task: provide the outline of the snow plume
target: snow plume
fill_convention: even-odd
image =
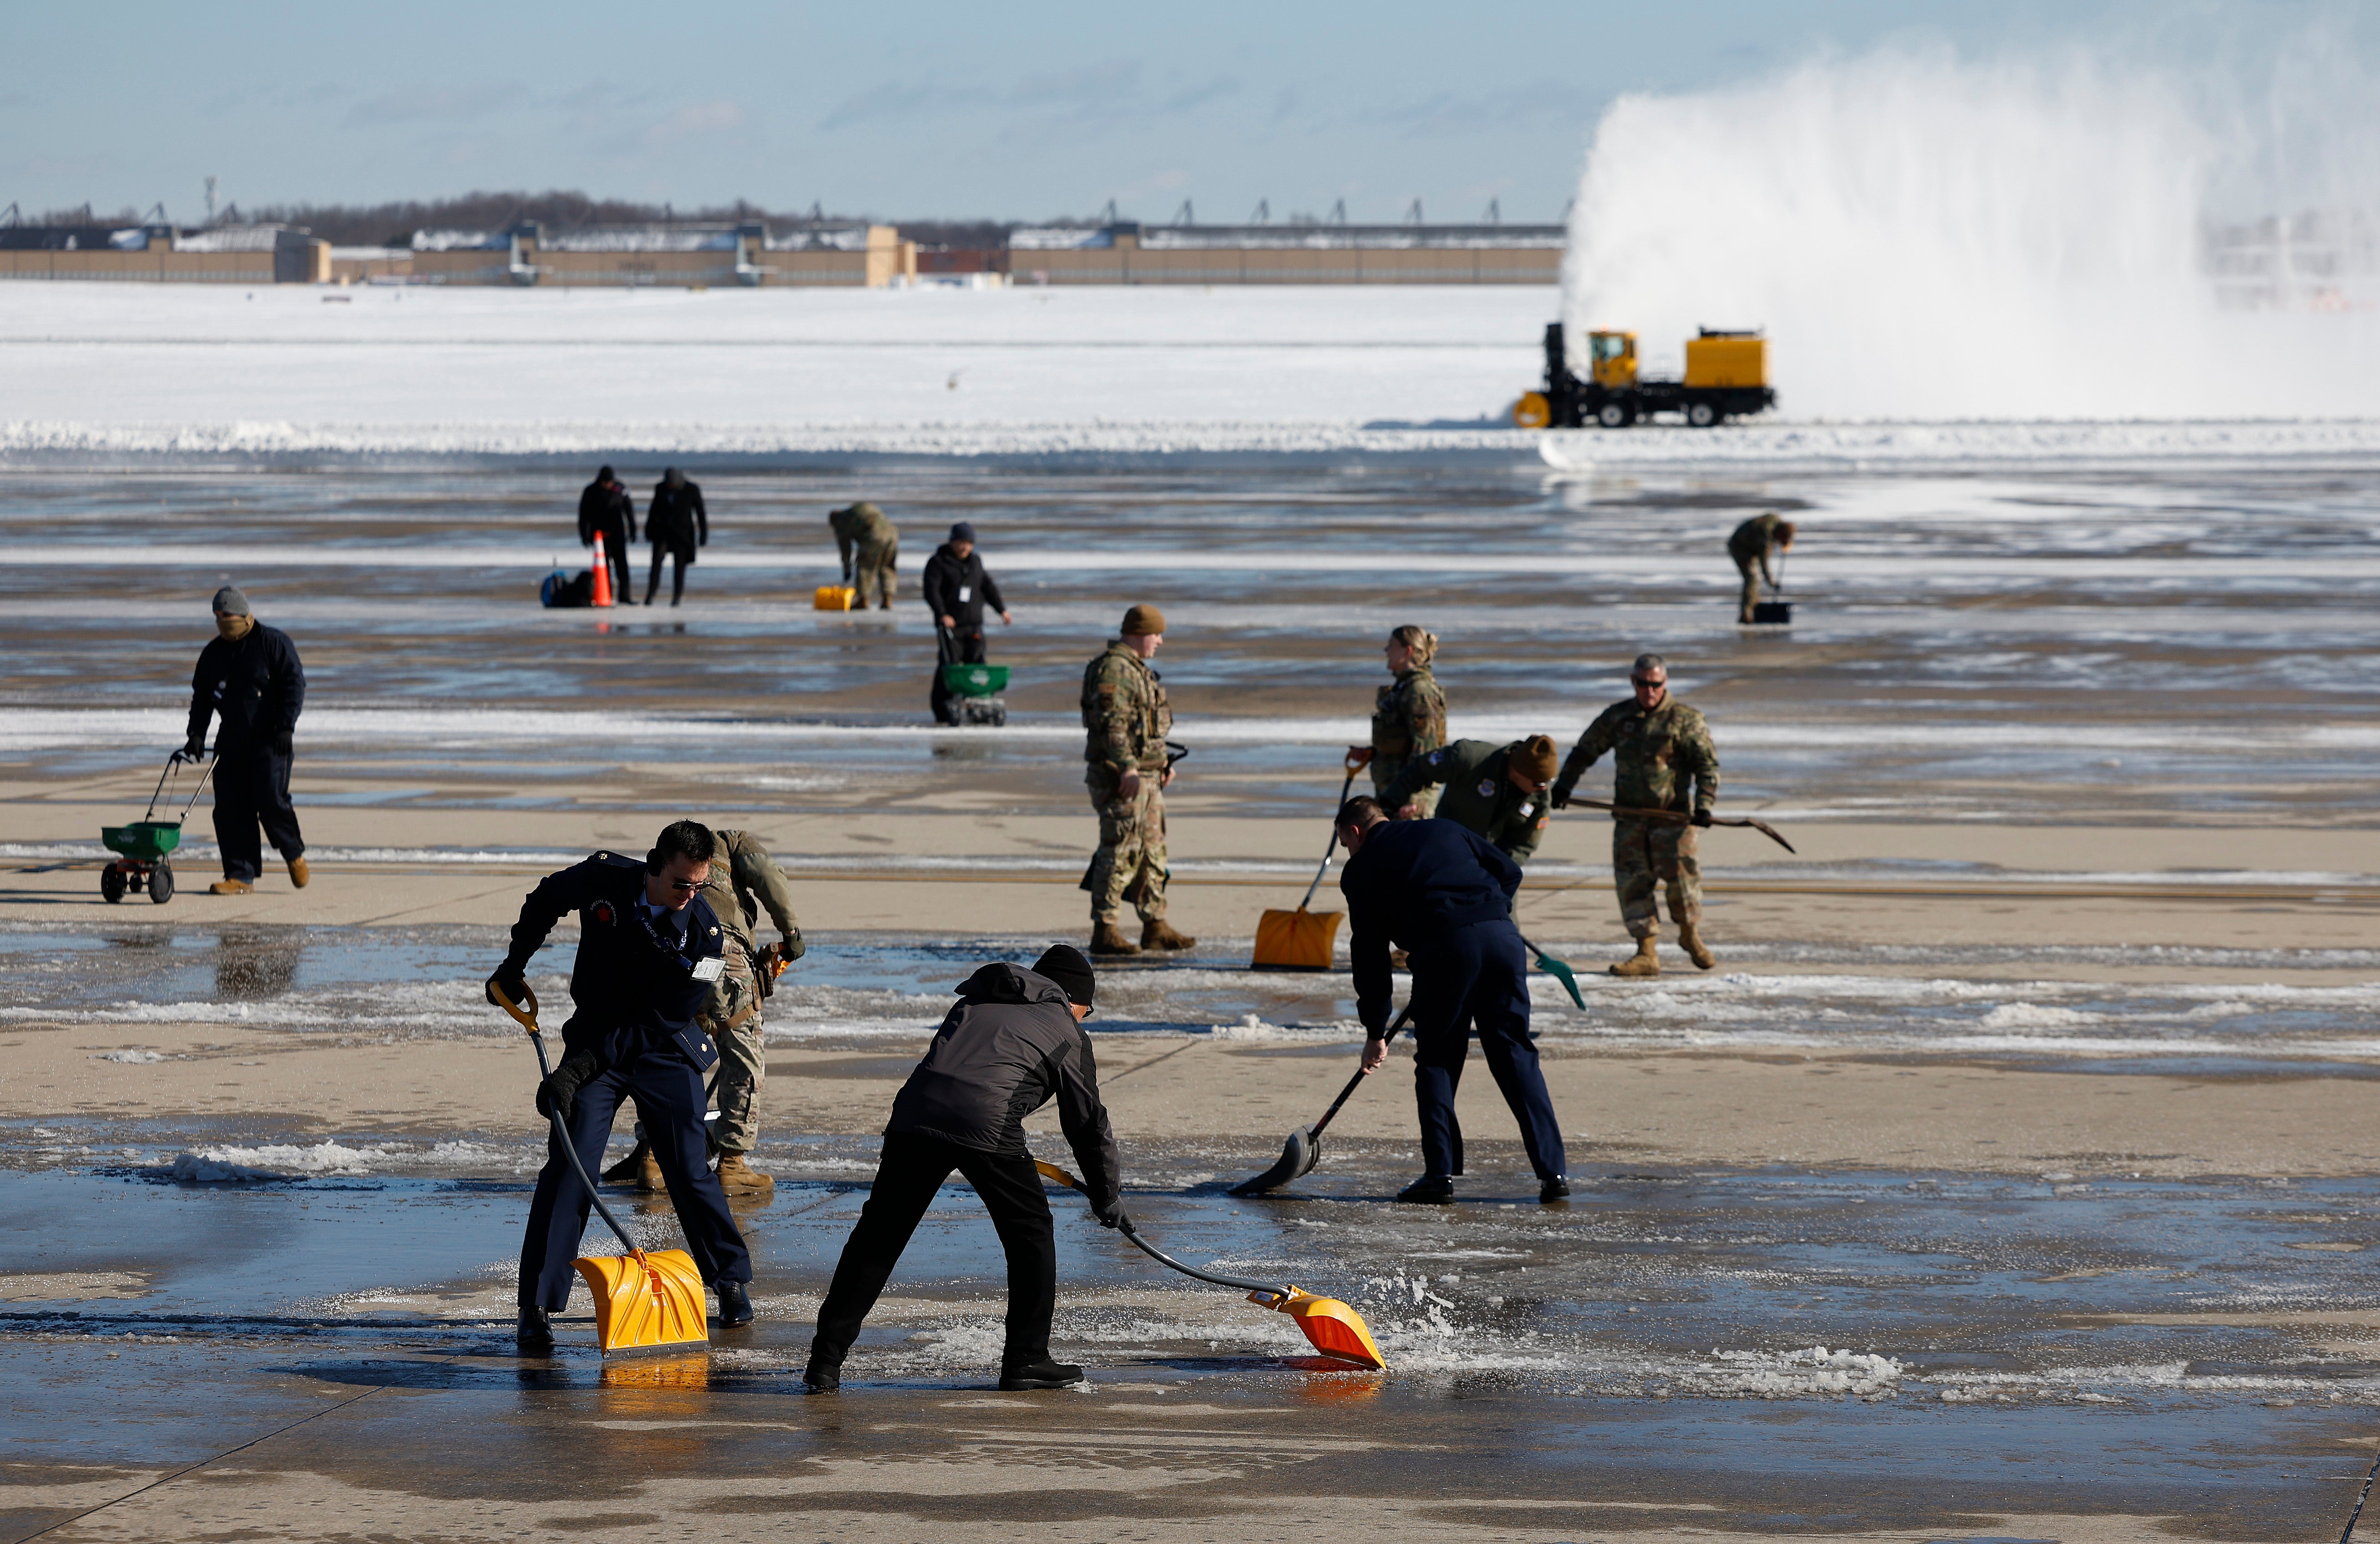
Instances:
[[[2373,83],[2357,68],[2308,72],[2281,60],[2266,90],[2289,114],[2257,109],[2240,90],[2169,71],[2077,55],[2055,61],[1978,63],[1942,50],[1894,45],[1855,57],[1824,58],[1760,81],[1687,94],[1622,96],[1595,131],[1572,217],[1563,318],[1577,334],[1593,326],[1635,331],[1646,364],[1671,363],[1698,325],[1765,328],[1782,409],[1798,416],[2100,418],[2380,413],[2380,377],[2354,366],[2380,338],[2370,237],[2380,195],[2368,134],[2314,135],[2307,123],[2365,124]],[[2245,240],[2232,266],[2270,261],[2252,232],[2258,217],[2303,213],[2318,197],[2327,224],[2304,235],[2346,254],[2346,283],[2218,286],[2217,242]]]

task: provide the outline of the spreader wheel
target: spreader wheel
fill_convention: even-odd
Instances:
[[[110,904],[119,904],[126,894],[128,887],[126,877],[118,868],[111,863],[101,874],[100,887],[103,899]]]
[[[161,861],[155,865],[150,879],[149,890],[152,904],[163,905],[171,899],[175,892],[175,878],[169,864]]]

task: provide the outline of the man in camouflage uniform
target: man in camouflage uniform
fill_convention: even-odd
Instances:
[[[1415,796],[1442,784],[1445,790],[1436,818],[1452,821],[1482,836],[1516,863],[1524,864],[1537,847],[1549,819],[1548,787],[1555,774],[1558,754],[1551,737],[1540,735],[1502,746],[1483,740],[1460,740],[1409,762],[1380,797],[1383,807],[1398,819],[1421,818],[1425,813]]]
[[[867,609],[872,586],[879,595],[879,609],[890,609],[898,553],[898,528],[873,503],[862,502],[830,513],[830,525],[835,536],[845,585],[857,590],[856,607]]]
[[[698,1017],[721,1054],[717,1098],[719,1119],[710,1126],[712,1140],[720,1153],[717,1176],[729,1195],[771,1193],[774,1180],[748,1165],[758,1137],[757,1097],[766,1079],[760,1005],[766,992],[755,971],[773,969],[773,961],[758,948],[752,928],[764,909],[783,938],[768,954],[790,962],[806,953],[786,878],[759,841],[747,831],[715,829],[713,854],[701,894],[718,917],[724,935],[723,968]],[[606,1179],[634,1176],[640,1190],[664,1190],[660,1166],[646,1145],[641,1121],[637,1129],[637,1149],[605,1174]]]
[[[1760,599],[1762,579],[1766,580],[1773,595],[1779,583],[1770,561],[1771,552],[1781,553],[1791,550],[1796,529],[1772,511],[1745,521],[1735,529],[1729,540],[1729,552],[1741,575],[1739,625],[1753,625],[1755,607]]]
[[[1165,621],[1156,607],[1141,603],[1128,610],[1118,637],[1086,667],[1080,708],[1087,733],[1085,780],[1099,821],[1099,846],[1080,885],[1091,894],[1093,955],[1131,955],[1147,949],[1187,950],[1197,941],[1174,930],[1165,920],[1168,866],[1162,791],[1175,778],[1166,756],[1172,714],[1160,678],[1148,663],[1162,641]],[[1127,940],[1117,927],[1121,905],[1131,899],[1144,925],[1138,946]]]
[[[1719,781],[1719,764],[1707,725],[1699,711],[1668,693],[1665,661],[1656,653],[1638,656],[1632,670],[1633,697],[1607,708],[1584,732],[1562,766],[1550,796],[1553,808],[1564,808],[1582,774],[1607,751],[1617,752],[1613,803],[1625,808],[1674,811],[1682,818],[1661,821],[1615,813],[1613,845],[1616,888],[1625,926],[1637,942],[1637,954],[1610,967],[1617,977],[1658,977],[1656,879],[1666,883],[1670,917],[1680,929],[1680,943],[1699,969],[1711,969],[1717,961],[1698,934],[1700,901],[1696,830],[1709,826]]]
[[[1443,747],[1448,742],[1444,697],[1430,670],[1438,639],[1418,626],[1407,625],[1393,631],[1384,649],[1387,667],[1395,678],[1391,685],[1378,688],[1370,747],[1350,747],[1351,764],[1368,769],[1375,794],[1392,813],[1401,807],[1385,799],[1386,791],[1409,763]],[[1407,800],[1423,819],[1429,816],[1438,796],[1434,786],[1418,789]]]

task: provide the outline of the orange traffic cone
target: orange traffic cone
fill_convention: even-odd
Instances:
[[[592,564],[592,576],[593,583],[591,606],[608,608],[614,604],[610,572],[602,533],[599,530],[593,535]]]

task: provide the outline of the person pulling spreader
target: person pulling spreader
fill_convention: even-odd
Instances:
[[[643,861],[605,851],[544,879],[524,902],[505,960],[487,980],[488,1001],[522,1017],[516,1007],[534,1004],[526,979],[527,965],[563,915],[576,911],[582,929],[569,989],[577,1010],[563,1027],[564,1055],[537,1088],[537,1108],[554,1124],[526,1228],[518,1281],[518,1343],[523,1354],[541,1355],[553,1345],[549,1316],[566,1306],[577,1247],[595,1193],[588,1176],[598,1167],[621,1099],[634,1098],[687,1244],[697,1307],[703,1283],[716,1291],[722,1327],[750,1323],[750,1258],[718,1179],[706,1165],[704,1075],[721,1054],[698,1018],[723,968],[722,924],[700,895],[715,845],[710,828],[682,820],[665,828]]]

